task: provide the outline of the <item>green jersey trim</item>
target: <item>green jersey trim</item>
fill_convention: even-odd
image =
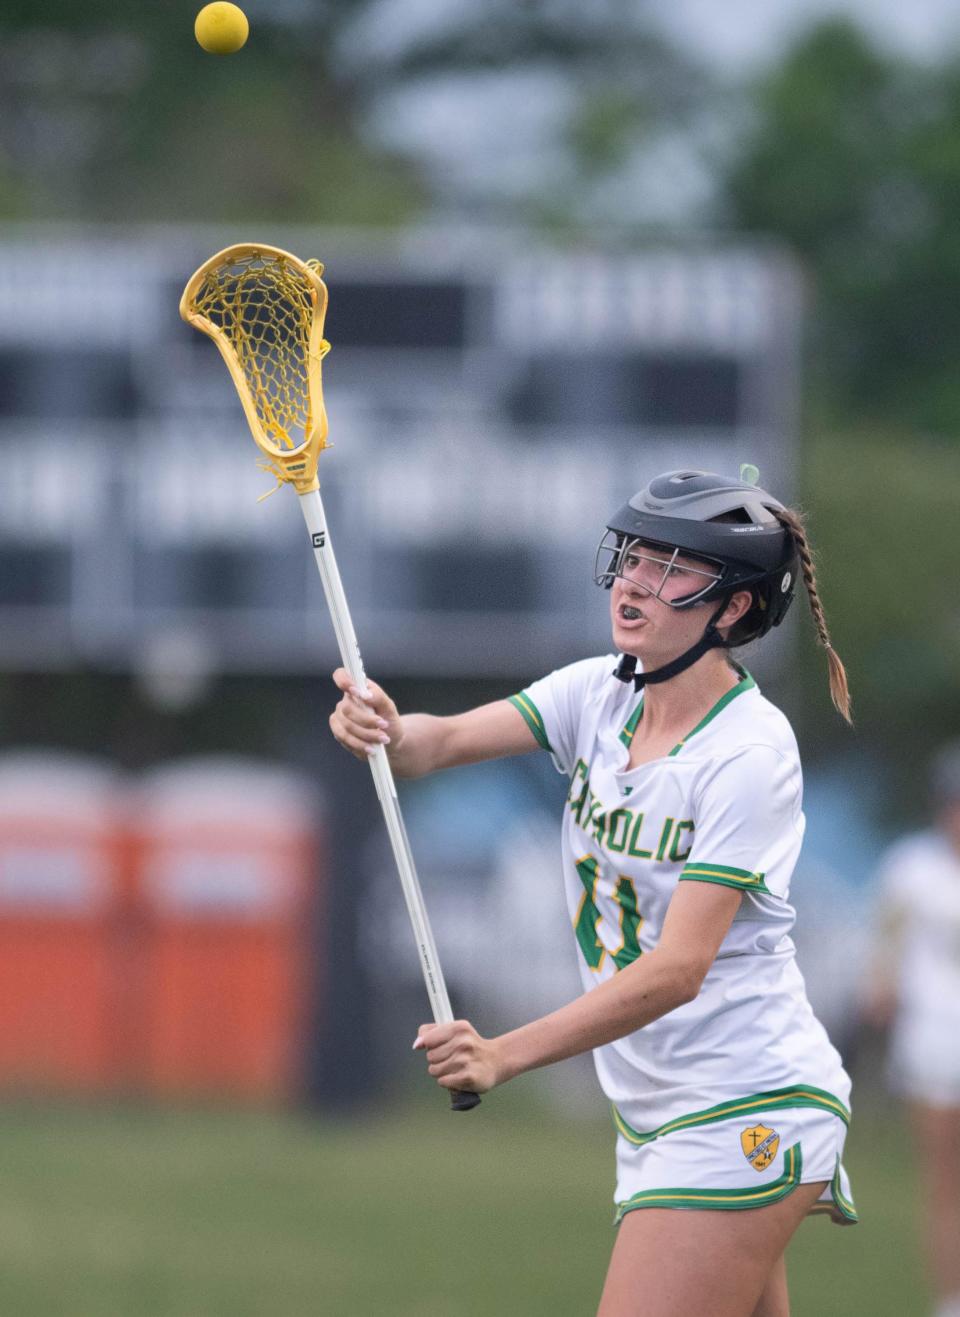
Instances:
[[[772,894],[764,882],[765,874],[747,871],[735,867],[707,862],[693,862],[684,867],[678,880],[693,880],[713,883],[743,890],[757,891]]]
[[[542,717],[535,704],[524,691],[509,697],[509,702],[517,708],[523,717],[538,743],[542,748],[552,754],[553,750],[549,742]]]
[[[722,696],[700,722],[671,749],[666,757],[673,757],[677,755],[689,739],[698,733],[724,709],[734,698],[750,689],[756,689],[756,682],[749,672],[739,665],[735,665],[740,678],[737,684]],[[643,702],[642,698],[619,734],[620,741],[629,748],[643,712]]]
[[[687,741],[698,733],[729,705],[732,700],[749,690],[756,688],[756,682],[748,671],[737,665],[737,671],[741,674],[738,683],[723,695],[706,715],[669,753],[669,758],[678,754]]]
[[[634,1130],[624,1119],[617,1109],[613,1108],[614,1123],[618,1131],[631,1143],[642,1146],[658,1138],[676,1131],[732,1118],[795,1107],[817,1107],[836,1115],[849,1125],[850,1113],[847,1107],[831,1093],[809,1085],[802,1085],[773,1090],[736,1099],[676,1118],[651,1131],[644,1133]]]
[[[620,741],[629,749],[637,726],[642,716],[643,708],[643,700],[641,699],[622,730],[619,736]]]
[[[616,1205],[615,1225],[619,1223],[627,1212],[640,1208],[649,1207],[724,1210],[741,1210],[762,1207],[786,1197],[799,1184],[802,1170],[802,1157],[801,1146],[798,1142],[784,1153],[784,1175],[760,1188],[753,1186],[736,1189],[701,1189],[669,1188],[642,1191]]]

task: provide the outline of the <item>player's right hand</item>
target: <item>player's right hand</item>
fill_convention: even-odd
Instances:
[[[362,696],[350,673],[342,667],[333,671],[333,681],[343,695],[330,717],[329,722],[332,733],[339,743],[361,760],[374,753],[378,745],[388,746],[388,753],[396,751],[402,738],[402,722],[395,704],[382,688],[368,678],[367,683],[368,695]]]

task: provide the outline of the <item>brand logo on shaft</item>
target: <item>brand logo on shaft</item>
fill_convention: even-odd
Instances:
[[[326,531],[319,531],[312,534],[312,541],[313,547],[317,549],[325,547],[326,537]]]

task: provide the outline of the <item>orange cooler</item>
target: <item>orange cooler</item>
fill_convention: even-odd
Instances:
[[[122,844],[118,828],[117,791],[113,773],[93,761],[56,752],[23,751],[0,756],[0,1085],[8,1090],[93,1092],[114,1086],[122,1064],[115,1027],[116,982],[114,944],[122,893]]]
[[[294,1098],[300,1086],[311,976],[311,925],[320,884],[317,803],[308,782],[287,770],[244,760],[216,758],[183,762],[147,774],[132,795],[131,830],[134,839],[137,900],[142,913],[142,961],[137,974],[142,1002],[142,1077],[149,1092],[166,1097],[207,1096],[270,1101]]]

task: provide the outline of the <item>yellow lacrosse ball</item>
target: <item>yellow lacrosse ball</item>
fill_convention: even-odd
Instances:
[[[197,15],[194,28],[196,39],[202,48],[210,54],[229,54],[238,51],[246,43],[249,33],[249,25],[246,15],[238,6],[225,0],[216,0],[201,9]]]

